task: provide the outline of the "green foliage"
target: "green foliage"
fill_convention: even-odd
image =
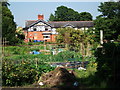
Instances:
[[[86,70],[79,70],[75,69],[75,73],[77,74],[75,74],[77,78],[77,80],[80,84],[81,86],[85,86],[87,88],[92,88],[90,87],[95,88],[99,88],[96,84],[95,86],[95,82],[99,79],[97,78],[96,80],[95,76],[94,76],[97,70],[96,71],[97,66],[97,62],[96,64],[94,60],[91,60],[89,61],[91,62],[87,65]],[[93,59],[91,58],[90,57],[88,60],[87,58],[88,62],[89,60],[90,59]],[[95,58],[95,60],[96,60],[96,59]]]
[[[38,51],[45,48],[43,47],[45,46],[40,45],[42,46],[14,46],[4,47],[5,49],[4,54],[6,57],[10,57],[13,58],[17,56],[17,57],[21,56],[20,57],[23,55],[29,55],[31,51],[35,51],[34,50]],[[18,60],[18,59],[17,58],[17,60]]]
[[[50,16],[49,21],[54,21],[55,18],[53,14],[51,12]]]
[[[61,52],[56,55],[46,55],[42,54],[42,53],[37,55],[31,54],[29,54],[29,51],[36,50],[38,50],[44,48],[43,46],[8,46],[10,47],[5,47],[6,54],[7,52],[8,54],[8,50],[10,55],[5,54],[7,55],[4,58],[3,56],[2,70],[3,86],[21,86],[33,84],[34,82],[38,81],[38,80],[42,73],[45,73],[53,70],[55,68],[51,67],[50,67],[49,63],[54,62],[78,61],[82,61],[83,59],[80,53],[79,52],[69,51],[65,51]],[[89,77],[89,76],[94,74],[96,66],[96,63],[94,63],[96,58],[92,57],[88,57],[84,58],[84,61],[90,61],[90,63],[87,67],[87,72],[83,71],[76,71],[78,75],[79,78],[85,78]]]
[[[102,14],[101,16],[105,16],[109,18],[119,17],[120,15],[120,2],[103,2],[105,3],[101,3],[101,5],[99,7],[98,11],[103,13]]]
[[[96,78],[99,77],[99,78],[98,82],[101,83],[99,82],[105,81],[107,83],[107,87],[112,87],[116,88],[114,87],[119,87],[119,83],[120,83],[119,81],[120,77],[119,79],[120,71],[119,73],[120,66],[119,68],[120,59],[119,61],[120,55],[120,44],[118,43],[119,44],[111,43],[107,43],[103,45],[103,48],[98,48],[95,54],[97,58],[96,62],[98,63],[97,71],[96,74]]]
[[[2,2],[2,37],[7,39],[8,42],[9,40],[9,44],[14,45],[16,43],[17,43],[18,40],[16,39],[15,35],[16,27],[16,23],[14,22],[14,18],[11,12],[8,8],[7,5],[8,7],[8,3],[6,2]]]
[[[73,51],[66,51],[58,53],[56,56],[53,56],[53,60],[59,62],[59,61],[63,62],[68,61],[81,61],[82,59],[80,53],[77,53]]]
[[[94,38],[95,36],[92,29],[87,30],[83,30],[83,31],[79,29],[77,30],[76,30],[72,28],[60,28],[58,29],[57,30],[58,34],[59,33],[57,37],[56,38],[58,43],[65,43],[67,47],[69,50],[78,52],[79,51],[83,54],[81,55],[86,55],[87,51],[86,51],[89,45],[89,48],[92,47],[93,43],[94,45],[95,39]]]
[[[99,40],[99,36],[100,30],[103,30],[104,32],[104,38],[108,40],[114,39],[112,40],[116,39],[115,40],[119,37],[117,36],[120,35],[119,29],[120,27],[120,22],[119,24],[120,20],[119,18],[120,14],[120,2],[104,2],[103,4],[102,2],[98,9],[98,11],[102,13],[103,14],[99,15],[95,21],[96,38],[98,40]]]
[[[81,12],[79,18],[80,16],[80,20],[83,21],[87,21],[92,20],[92,15],[90,13],[86,12]]]
[[[118,37],[118,41],[120,41],[120,34]]]
[[[96,67],[98,67],[94,64],[92,63],[94,62],[90,63],[87,67],[87,70],[86,71],[82,70],[77,70],[76,68],[75,72],[77,73],[76,76],[77,74],[77,78],[81,79],[82,78],[87,78],[91,75],[94,75],[96,71]]]
[[[80,53],[79,52],[69,51],[63,51],[59,53],[56,55],[45,55],[42,53],[38,55],[30,54],[29,52],[34,50],[38,51],[45,48],[43,47],[45,46],[8,46],[10,47],[5,47],[5,54],[4,52],[5,56],[3,59],[17,60],[21,60],[20,61],[24,59],[26,60],[28,59],[32,60],[36,58],[41,61],[48,62],[63,62],[67,60],[71,59],[79,61],[80,60],[81,62],[82,58],[82,57]]]
[[[41,74],[44,73],[48,72],[54,69],[53,67],[50,67],[50,65],[46,64],[41,61],[31,60],[33,59],[26,59],[28,60],[22,59],[21,61],[19,60],[13,60],[7,59],[3,59],[2,72],[3,70],[2,74],[3,84],[1,85],[6,86],[21,86],[29,84],[32,84],[37,81]]]
[[[79,12],[72,10],[74,9],[68,8],[65,6],[60,6],[56,8],[58,9],[55,11],[55,15],[51,14],[49,20],[50,21],[78,21],[83,20],[84,21],[88,20],[92,20],[92,15],[90,13],[86,12],[78,13]]]
[[[45,43],[43,42],[29,42],[26,44],[31,45],[39,45]]]
[[[23,55],[28,53],[29,49],[30,48],[26,47],[21,48],[21,46],[8,46],[10,47],[5,47],[4,46],[5,50],[4,54],[7,55],[7,54],[12,55]]]
[[[22,28],[23,27],[18,27],[15,32],[15,35],[18,40],[18,41],[16,45],[21,44],[25,43],[24,42],[25,37],[24,32]]]

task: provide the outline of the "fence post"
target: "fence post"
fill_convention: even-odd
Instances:
[[[103,44],[103,30],[100,30],[100,44]]]

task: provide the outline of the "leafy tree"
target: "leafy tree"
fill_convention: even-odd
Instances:
[[[2,6],[6,6],[6,7],[11,5],[7,2],[9,0],[3,0],[2,5]]]
[[[4,39],[5,37],[8,42],[9,40],[9,44],[13,44],[12,45],[16,43],[17,41],[16,36],[15,38],[16,24],[14,21],[14,18],[11,12],[8,8],[8,7],[10,4],[6,2],[2,2],[2,36]]]
[[[21,39],[21,40],[25,39],[24,31],[23,31],[22,27],[18,27],[16,30],[16,34],[17,38]]]
[[[56,8],[58,9],[55,11],[55,15],[51,14],[50,17],[50,19],[48,20],[53,21],[76,21],[85,20],[83,21],[88,20],[92,20],[92,15],[91,14],[87,12],[83,12],[79,14],[77,11],[75,11],[72,9],[65,6],[61,6]]]
[[[103,46],[103,48],[98,48],[95,53],[95,55],[97,58],[96,62],[98,63],[97,70],[96,75],[95,73],[96,77],[94,78],[99,78],[97,81],[98,85],[99,84],[104,81],[105,82],[106,82],[108,88],[112,87],[113,88],[119,88],[120,82],[120,73],[119,69],[120,69],[119,65],[120,61],[119,59],[120,57],[120,53],[119,55],[120,51],[120,46],[119,44],[109,43],[104,43]]]
[[[2,3],[0,1],[0,29],[2,29]],[[0,33],[2,33],[2,30],[0,30]],[[1,35],[0,37],[2,37]]]
[[[88,19],[88,21],[92,20],[92,15],[90,13],[86,12],[81,12],[80,15],[80,20],[83,21],[87,21]]]
[[[51,12],[50,16],[49,21],[54,21],[55,18],[53,14]]]
[[[72,20],[73,16],[72,18],[70,17],[74,14],[74,10],[70,8],[68,8],[64,6],[57,7],[57,10],[55,12],[55,20],[58,21],[67,21],[69,20],[67,19]]]
[[[109,40],[114,39],[116,40],[118,37],[119,34],[120,36],[119,28],[120,30],[120,22],[119,24],[120,20],[119,18],[120,14],[120,2],[104,2],[103,4],[102,2],[98,9],[98,12],[99,10],[102,14],[98,16],[96,20],[95,21],[95,27],[96,29],[97,41],[99,37],[99,31],[102,30],[104,31],[104,38],[107,39],[111,39]]]
[[[58,29],[57,30],[58,34],[59,33],[57,37],[57,41],[60,43],[65,43],[68,49],[74,51],[79,51],[83,54],[81,55],[86,55],[87,53],[87,51],[86,51],[89,46],[94,43],[94,38],[93,40],[94,35],[92,31],[91,33],[91,30],[86,30],[88,31],[84,30],[85,31],[79,30],[81,29],[76,30],[72,28],[60,28]]]
[[[98,85],[99,83],[99,86],[101,82],[105,82],[107,87],[110,88],[110,87],[113,88],[119,88],[120,82],[120,74],[119,70],[120,68],[118,64],[120,62],[119,57],[120,59],[120,46],[118,42],[114,43],[106,42],[108,43],[103,43],[102,47],[97,48],[97,51],[96,49],[95,55],[97,58],[96,62],[98,63],[97,70],[96,74],[95,75],[96,77],[94,78],[99,78],[97,82]],[[105,3],[101,3],[101,5],[100,5],[98,10],[103,14],[99,15],[95,21],[95,25],[97,37],[98,39],[99,35],[98,35],[100,30],[103,30],[104,32],[104,38],[109,39],[115,39],[116,41],[117,37],[119,41],[119,39],[120,31],[119,33],[120,27],[120,22],[119,24],[120,20],[119,18],[120,14],[120,2],[103,2]]]
[[[120,15],[120,3],[118,2],[104,2],[103,4],[102,2],[98,9],[98,11],[102,13],[102,15],[101,16],[109,18],[119,17]]]

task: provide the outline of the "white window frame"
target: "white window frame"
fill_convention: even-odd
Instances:
[[[46,39],[50,39],[50,35],[43,35],[43,38]],[[48,36],[48,38],[44,38],[44,36]]]

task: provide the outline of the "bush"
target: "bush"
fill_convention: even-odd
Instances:
[[[55,56],[55,58],[56,60],[61,61],[81,61],[82,60],[82,56],[80,55],[81,54],[73,51],[64,51],[59,53]]]
[[[104,45],[103,43],[103,48],[98,48],[95,54],[97,58],[97,60],[96,60],[98,64],[97,70],[96,77],[99,77],[98,81],[100,84],[103,80],[104,81],[107,83],[107,87],[112,87],[116,88],[114,87],[119,87],[120,83],[119,85],[120,81],[119,82],[120,78],[120,71],[119,73],[120,67],[119,68],[120,59],[119,61],[120,55],[120,44],[110,43],[105,43]]]
[[[46,64],[41,61],[37,62],[39,61],[27,60],[23,60],[19,61],[15,60],[17,61],[13,60],[5,59],[3,60],[2,71],[3,71],[2,74],[2,78],[3,80],[2,85],[5,86],[21,86],[31,84],[38,80],[38,76],[39,78],[40,76],[43,72],[45,73],[50,71],[54,69],[53,67],[50,67],[50,65]]]

